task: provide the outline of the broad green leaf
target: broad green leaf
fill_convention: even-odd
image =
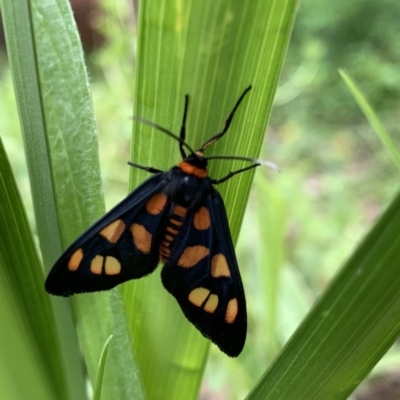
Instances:
[[[8,35],[11,65],[13,69],[17,99],[25,140],[39,236],[45,265],[49,268],[61,252],[61,248],[68,244],[92,222],[105,211],[102,199],[96,134],[88,81],[78,34],[72,16],[69,4],[66,0],[46,0],[35,2],[5,2],[9,17]],[[111,345],[103,383],[103,394],[105,398],[129,399],[141,392],[131,346],[122,305],[117,291],[112,293],[78,296],[73,301],[76,323],[89,374],[94,382],[103,343],[112,332],[116,338]],[[66,377],[68,381],[70,398],[76,399],[85,398],[83,378],[78,348],[75,342],[71,316],[66,315],[69,305],[68,300],[52,298],[63,350]]]
[[[245,88],[252,84],[253,89],[243,101],[226,136],[207,151],[205,155],[220,154],[251,156],[257,157],[260,151],[276,87],[295,13],[296,1],[262,1],[242,2],[223,0],[209,2],[164,0],[157,2],[145,0],[140,2],[134,115],[148,119],[179,134],[185,94],[189,94],[190,100],[186,133],[188,143],[195,148],[222,129],[224,122],[236,101]],[[158,270],[150,277],[124,285],[123,292],[129,322],[147,397],[153,399],[197,398],[209,344],[194,327],[185,320],[176,302],[162,287]],[[177,142],[159,132],[135,122],[132,149],[132,162],[167,170],[180,160]],[[237,238],[251,183],[252,173],[245,173],[218,187],[225,199],[233,238]],[[245,166],[242,161],[213,161],[210,165],[211,177],[223,177],[227,172]],[[131,170],[131,188],[149,176],[142,171]]]
[[[102,194],[96,130],[88,79],[79,37],[68,2],[64,0],[48,0],[34,3],[33,12],[38,63],[40,71],[40,82],[43,95],[42,101],[45,111],[46,128],[51,159],[53,189],[63,247],[70,243],[91,224],[105,212]],[[97,375],[98,363],[105,340],[113,333],[114,339],[110,345],[108,360],[104,374],[102,389],[104,398],[130,399],[134,393],[136,398],[140,398],[139,374],[135,367],[135,363],[118,288],[113,292],[99,293],[75,296],[72,301],[80,342],[84,353],[89,375],[94,383]]]
[[[9,59],[12,71],[21,127],[23,133],[33,196],[35,201],[35,211],[38,233],[41,240],[42,256],[45,264],[49,265],[61,248],[59,238],[55,205],[47,143],[45,132],[45,118],[43,109],[40,84],[32,26],[31,2],[27,0],[17,1],[4,0],[1,4]],[[58,367],[65,373],[67,391],[66,396],[74,400],[84,398],[84,385],[77,343],[72,325],[71,315],[66,303],[57,299],[52,302],[55,310],[55,316],[62,354],[63,364]],[[66,388],[62,386],[57,389],[64,394]],[[35,290],[44,290],[42,284]],[[32,272],[28,265],[27,273]]]

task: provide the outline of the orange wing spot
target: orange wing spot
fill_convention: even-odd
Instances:
[[[166,231],[172,234],[172,235],[176,236],[176,235],[178,232],[178,230],[171,228],[173,227],[167,226]]]
[[[189,174],[194,175],[199,178],[205,178],[209,175],[208,174],[207,170],[200,168],[197,167],[193,165],[188,162],[184,161],[182,161],[178,166],[183,172]]]
[[[233,323],[235,320],[237,316],[238,312],[238,303],[236,298],[232,298],[228,303],[228,304],[225,317],[225,321],[229,324]]]
[[[187,212],[187,208],[184,207],[179,205],[175,205],[173,209],[173,213],[178,216],[183,217],[185,216]]]
[[[210,313],[214,313],[218,305],[219,299],[217,295],[215,294],[211,294],[208,299],[206,303],[203,308],[206,312]]]
[[[107,256],[105,262],[105,271],[106,275],[118,275],[121,271],[121,265],[119,261],[115,258],[111,256]]]
[[[198,287],[198,288],[193,289],[189,294],[188,298],[191,303],[198,307],[201,307],[204,302],[209,295],[211,291],[207,289],[202,287]]]
[[[83,259],[83,252],[81,248],[78,248],[72,255],[69,260],[67,265],[69,270],[72,271],[76,271],[78,268],[82,259]]]
[[[203,206],[195,213],[193,221],[194,227],[198,230],[207,230],[210,226],[211,224],[210,215],[206,207]]]
[[[93,274],[95,274],[99,275],[102,273],[102,269],[103,265],[104,257],[100,255],[96,255],[94,259],[92,261],[90,265],[90,269]]]
[[[204,258],[209,255],[209,249],[204,246],[199,245],[195,246],[189,246],[185,248],[183,252],[178,261],[178,265],[181,267],[186,268],[190,268],[196,265]]]
[[[116,243],[119,239],[121,235],[124,231],[126,227],[125,222],[121,219],[117,219],[101,230],[99,233],[102,236],[111,243]]]
[[[149,254],[151,249],[151,244],[152,234],[142,225],[134,223],[135,224],[132,224],[130,228],[133,238],[134,243],[138,250],[145,254]]]
[[[211,275],[216,278],[221,277],[230,277],[231,275],[225,256],[220,253],[213,256],[211,262]]]
[[[163,193],[158,193],[149,200],[146,204],[146,211],[153,215],[158,215],[164,208],[166,204],[167,200],[167,196]]]

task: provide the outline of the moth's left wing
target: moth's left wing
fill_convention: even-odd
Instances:
[[[231,238],[223,200],[214,188],[201,207],[195,212],[189,212],[184,223],[172,245],[170,257],[164,266],[162,272],[162,280],[165,287],[176,299],[185,315],[200,331],[203,335],[211,340],[227,355],[234,357],[240,354],[245,343],[247,327],[246,304],[242,283]]]
[[[53,267],[46,280],[45,287],[49,293],[61,296],[69,296],[76,293],[90,292],[107,290],[127,280],[140,278],[152,272],[157,267],[159,260],[159,245],[162,227],[160,223],[168,206],[167,197],[163,192],[165,175],[161,173],[155,175],[147,180],[85,232],[62,254]]]

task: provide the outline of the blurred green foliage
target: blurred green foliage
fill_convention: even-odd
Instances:
[[[269,152],[282,168],[283,173],[276,182],[282,195],[288,203],[287,256],[291,263],[301,269],[314,292],[318,294],[362,234],[398,189],[396,168],[343,83],[338,73],[339,68],[345,68],[360,86],[363,92],[390,132],[395,143],[400,144],[398,133],[398,107],[400,95],[400,76],[397,71],[400,59],[400,49],[398,45],[400,3],[390,0],[380,3],[369,0],[360,0],[344,3],[326,2],[319,0],[306,0],[301,2],[270,122]]]
[[[321,133],[332,133],[332,129],[359,122],[359,111],[357,106],[343,89],[343,85],[337,74],[338,67],[350,71],[356,82],[362,82],[365,95],[370,99],[373,108],[379,109],[382,118],[390,118],[398,104],[400,92],[400,76],[398,72],[398,63],[400,59],[400,49],[398,39],[400,31],[398,20],[400,13],[400,3],[394,0],[386,0],[382,3],[371,0],[358,0],[350,2],[328,2],[321,0],[306,0],[301,3],[295,25],[282,78],[283,81],[303,78],[301,95],[286,105],[283,112],[274,113],[277,121],[286,121],[288,113],[308,127],[320,129]],[[308,78],[312,73],[312,81]]]

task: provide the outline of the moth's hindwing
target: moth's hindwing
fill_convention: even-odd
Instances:
[[[203,335],[211,340],[224,352],[233,358],[241,353],[245,342],[247,326],[246,306],[244,292],[229,229],[226,213],[222,198],[216,190],[212,189],[211,193],[199,209],[188,214],[177,236],[169,258],[162,270],[162,278],[165,288],[175,297],[186,317],[200,330]]]
[[[76,293],[100,291],[109,289],[127,280],[140,278],[152,272],[157,266],[159,259],[159,237],[162,233],[159,228],[167,207],[167,197],[163,192],[163,174],[157,174],[140,186],[81,236],[72,244],[56,263],[47,278],[45,287],[48,292],[55,295],[68,296]]]

